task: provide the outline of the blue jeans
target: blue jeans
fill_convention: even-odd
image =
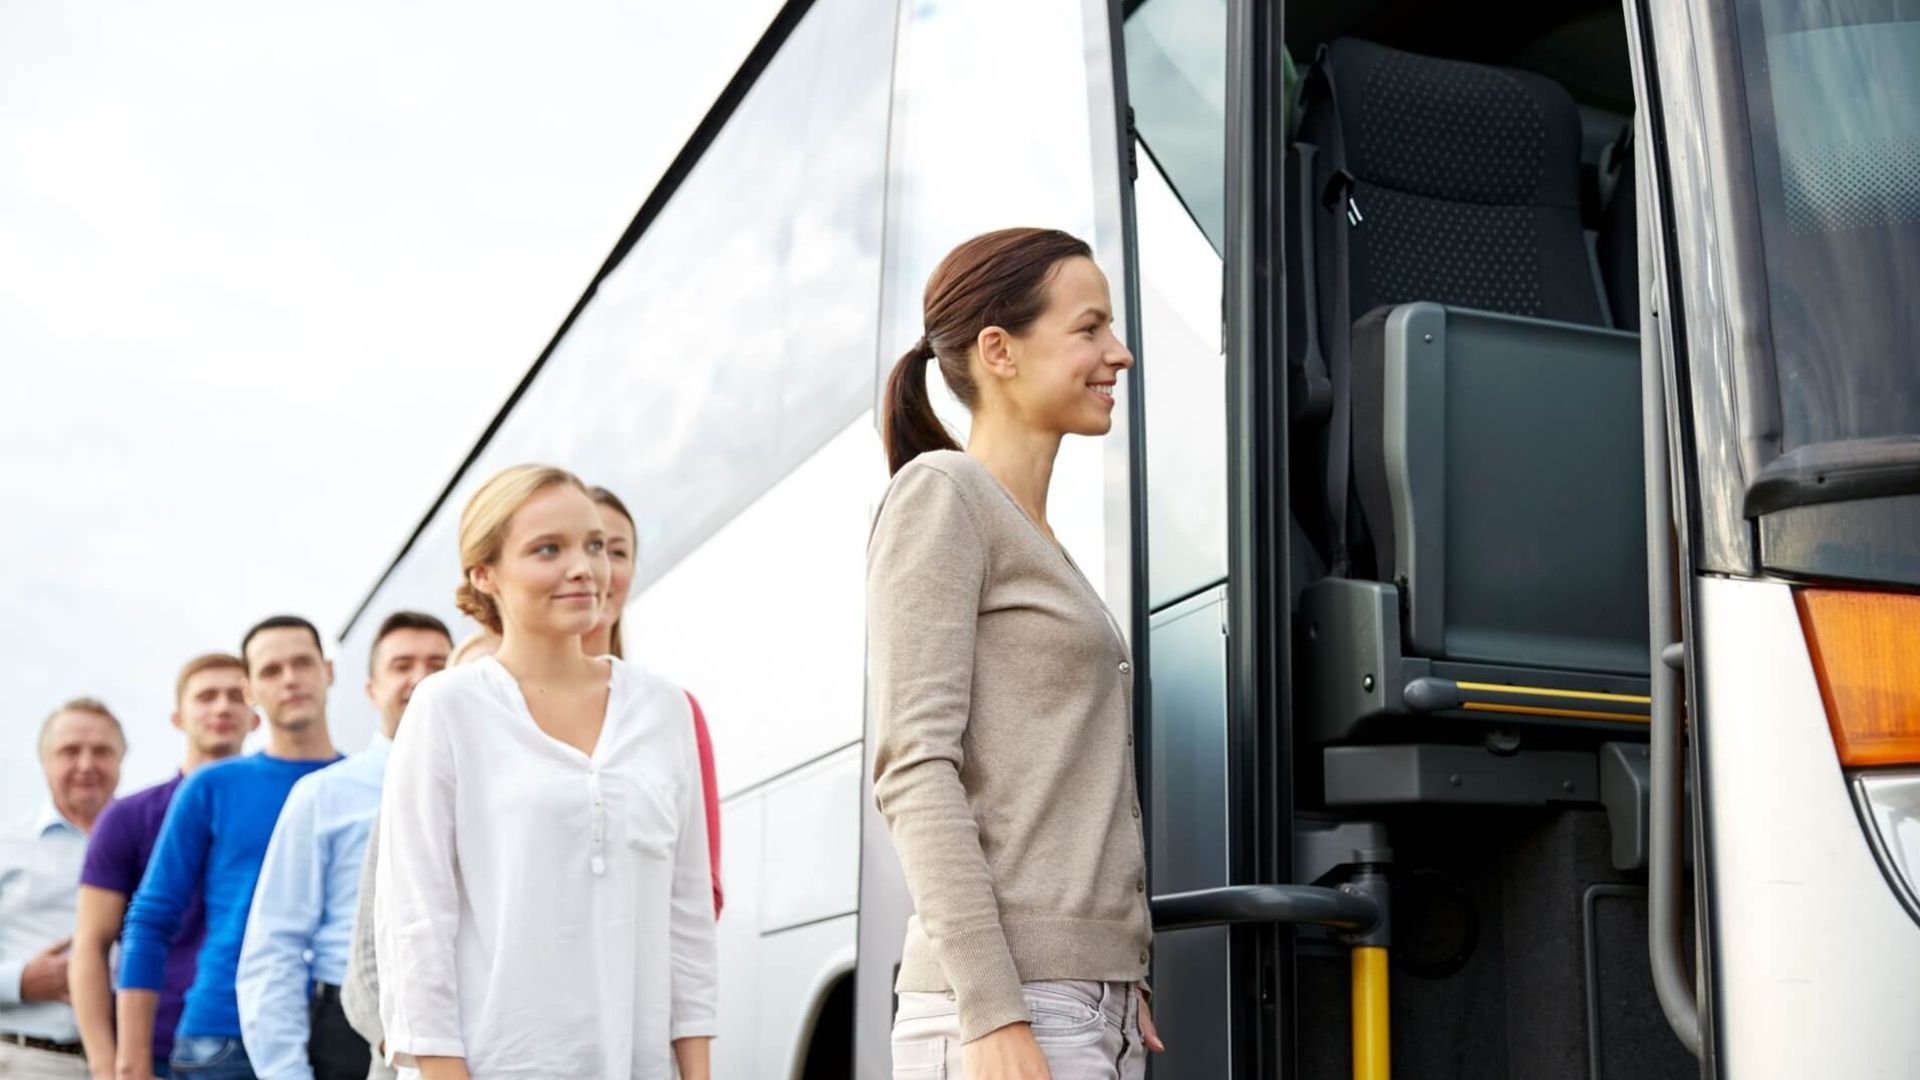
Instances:
[[[237,1037],[203,1036],[176,1036],[170,1064],[171,1076],[177,1080],[257,1080],[242,1041]]]

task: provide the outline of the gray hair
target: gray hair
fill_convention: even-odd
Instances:
[[[40,755],[44,757],[54,722],[62,715],[69,712],[81,712],[94,714],[107,720],[113,727],[124,752],[128,745],[124,729],[119,720],[101,700],[90,696],[80,696],[65,701],[45,718],[40,728],[37,745]]]

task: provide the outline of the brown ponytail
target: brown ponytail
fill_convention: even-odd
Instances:
[[[959,244],[941,262],[928,280],[923,303],[924,336],[897,361],[888,379],[885,396],[883,434],[892,474],[923,452],[960,448],[933,410],[927,386],[926,364],[937,359],[943,379],[956,399],[972,410],[978,395],[968,365],[979,333],[992,326],[1016,334],[1026,329],[1045,309],[1049,282],[1057,264],[1072,257],[1092,257],[1088,244],[1060,230],[1020,227],[986,233]]]

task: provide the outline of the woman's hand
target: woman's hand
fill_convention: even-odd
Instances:
[[[997,1029],[961,1047],[964,1080],[1052,1080],[1048,1064],[1033,1035],[1030,1024],[1019,1021]]]
[[[679,1075],[682,1080],[711,1080],[711,1037],[684,1037],[671,1043]]]
[[[416,1064],[423,1080],[471,1080],[465,1059],[461,1057],[424,1056],[416,1058]]]
[[[1140,996],[1139,1026],[1144,1043],[1148,1050],[1155,1053],[1163,1053],[1166,1048],[1158,1033],[1152,1015],[1149,1000],[1144,991],[1136,987],[1136,993]]]

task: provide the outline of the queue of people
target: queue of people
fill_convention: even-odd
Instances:
[[[278,615],[247,631],[238,656],[199,656],[180,673],[174,722],[188,741],[178,777],[111,805],[125,736],[103,703],[77,698],[48,717],[39,737],[51,802],[26,835],[0,845],[0,1075],[357,1080],[402,1072],[432,1080],[600,1077],[708,1079],[716,1016],[719,821],[710,738],[697,700],[667,679],[623,658],[619,620],[634,576],[635,526],[621,500],[556,467],[526,464],[497,473],[473,494],[460,517],[457,606],[484,629],[459,647],[431,615],[397,611],[376,632],[366,687],[382,726],[366,750],[342,760],[329,737],[325,709],[334,671],[310,622]],[[883,433],[892,479],[868,544],[868,668],[876,725],[873,787],[915,902],[897,980],[892,1064],[896,1078],[1138,1080],[1159,1043],[1146,990],[1151,934],[1132,742],[1133,670],[1125,633],[1047,523],[1048,492],[1061,439],[1109,431],[1116,383],[1134,359],[1115,334],[1108,284],[1084,242],[1053,229],[1002,229],[959,245],[928,281],[924,336],[897,362],[884,395]],[[927,391],[929,364],[972,417],[964,449],[939,422]],[[262,720],[265,749],[235,756]],[[115,938],[121,948],[116,991],[108,973]]]
[[[77,697],[44,719],[38,744],[49,801],[26,832],[0,839],[0,1077],[72,1077],[345,1080],[394,1075],[392,1062],[425,1076],[703,1076],[713,1024],[713,926],[721,908],[718,801],[710,736],[696,699],[621,658],[620,616],[634,575],[635,526],[619,498],[556,469],[510,470],[477,493],[462,535],[468,573],[458,603],[485,628],[456,649],[447,626],[429,614],[395,611],[375,631],[365,689],[381,724],[365,750],[344,758],[333,748],[326,712],[334,671],[315,626],[296,616],[272,616],[247,630],[238,653],[193,658],[178,675],[172,721],[186,742],[179,772],[166,782],[116,800],[125,731],[105,703]],[[593,1029],[568,1030],[601,1007],[574,978],[591,958],[608,983],[625,976],[630,1008]],[[510,979],[524,1012],[485,985],[448,998],[464,976],[499,962],[546,969],[546,986]],[[514,893],[544,896],[573,869],[586,876],[577,904],[559,903],[530,924]],[[458,662],[492,696],[445,698],[427,678]],[[391,772],[460,798],[431,821],[413,819],[421,787],[388,779]],[[587,774],[532,786],[524,766],[544,752]],[[554,865],[528,877],[522,827],[539,823]],[[584,825],[598,854],[574,868],[559,841]],[[399,856],[380,857],[381,806],[397,800],[390,846]],[[500,721],[525,724],[498,743],[466,739]],[[380,927],[419,916],[422,896],[446,902],[421,926]],[[554,503],[565,505],[566,537],[549,536]],[[632,937],[624,956],[603,946],[617,927]],[[264,746],[242,756],[242,743],[264,725]],[[399,735],[409,716],[424,733],[418,743]],[[477,901],[490,926],[462,923]],[[557,954],[554,941],[571,938],[578,955]],[[525,925],[542,926],[558,938],[526,935]]]

